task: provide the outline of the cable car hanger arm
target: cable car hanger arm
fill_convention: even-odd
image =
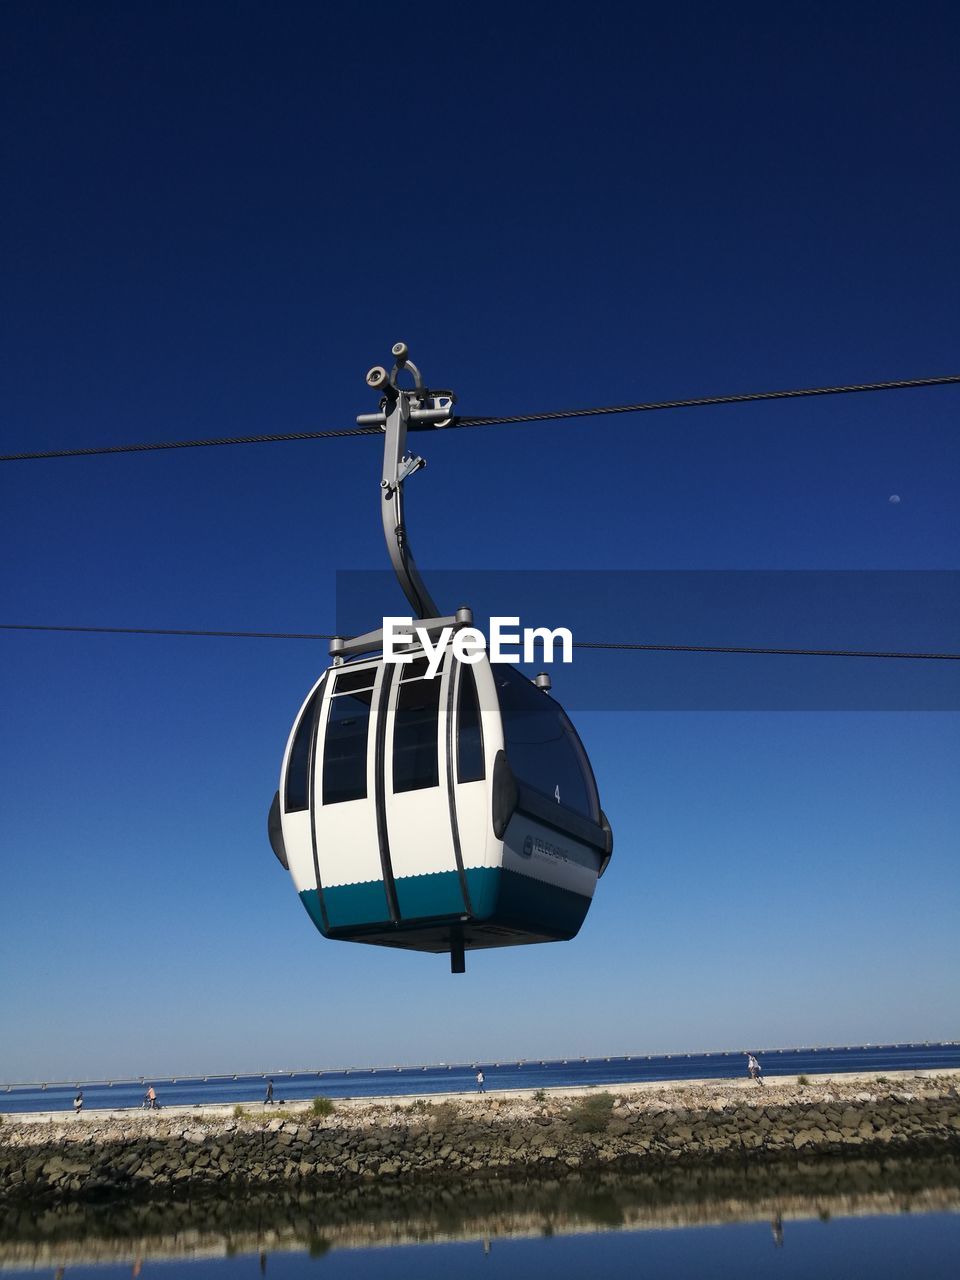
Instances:
[[[379,413],[358,415],[357,421],[360,426],[380,426],[384,432],[384,455],[381,482],[381,512],[384,536],[391,562],[402,590],[418,619],[437,618],[441,612],[423,581],[415,562],[404,519],[403,482],[426,465],[424,458],[406,454],[406,438],[409,427],[440,428],[451,423],[454,398],[451,392],[430,392],[425,388],[419,369],[409,358],[408,346],[401,341],[391,348],[396,362],[390,374],[381,366],[374,366],[366,375],[367,386],[382,392],[381,408]],[[406,369],[414,379],[414,387],[406,390],[398,385],[399,376]]]

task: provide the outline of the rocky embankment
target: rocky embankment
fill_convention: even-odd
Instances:
[[[108,1114],[48,1119],[5,1117],[0,1130],[0,1200],[90,1198],[144,1190],[305,1185],[330,1188],[469,1177],[545,1174],[574,1170],[638,1171],[676,1163],[720,1163],[734,1159],[846,1153],[861,1155],[960,1152],[960,1097],[956,1075],[881,1082],[818,1080],[807,1086],[769,1082],[765,1089],[724,1081],[652,1088],[622,1086],[614,1093],[553,1094],[547,1097],[464,1097],[440,1102],[404,1099],[339,1103],[329,1115],[316,1115],[308,1105],[271,1112],[257,1108],[232,1114]]]

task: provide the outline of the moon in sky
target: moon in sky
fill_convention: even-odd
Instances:
[[[892,494],[889,498],[889,503],[893,505],[898,505],[901,501],[900,495],[896,494]]]

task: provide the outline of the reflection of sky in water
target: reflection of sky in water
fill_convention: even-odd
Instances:
[[[960,1250],[960,1168],[948,1153],[926,1158],[751,1162],[711,1167],[678,1165],[638,1171],[543,1179],[445,1179],[444,1183],[365,1188],[358,1197],[301,1186],[185,1199],[168,1196],[58,1206],[12,1205],[0,1229],[0,1280],[8,1276],[164,1276],[168,1280],[219,1280],[228,1276],[297,1277],[324,1273],[345,1280],[413,1280],[454,1271],[458,1279],[474,1275],[512,1280],[543,1272],[551,1280],[579,1280],[580,1276],[710,1277],[783,1275],[891,1280],[902,1275],[945,1278]]]
[[[454,1275],[459,1280],[526,1280],[537,1273],[558,1280],[578,1280],[591,1275],[638,1280],[668,1277],[672,1280],[744,1280],[744,1276],[860,1280],[892,1280],[909,1275],[931,1280],[955,1280],[960,1252],[960,1215],[950,1213],[782,1222],[752,1222],[710,1227],[613,1232],[528,1239],[482,1239],[466,1242],[355,1249],[329,1249],[321,1236],[303,1250],[259,1255],[255,1253],[193,1261],[145,1261],[132,1269],[135,1276],[161,1275],[167,1280],[202,1280],[232,1276],[256,1280],[263,1274],[273,1280],[322,1275],[330,1280],[415,1280],[425,1277]],[[4,1271],[10,1277],[49,1274],[76,1280],[131,1275],[131,1265],[70,1266],[61,1271]]]

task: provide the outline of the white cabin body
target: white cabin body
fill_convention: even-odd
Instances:
[[[595,780],[580,740],[560,705],[515,669],[486,659],[467,665],[448,651],[436,677],[428,679],[422,650],[412,650],[409,663],[385,663],[379,655],[335,666],[324,673],[302,705],[289,739],[269,823],[271,842],[317,928],[327,937],[454,955],[470,949],[567,939],[578,932],[612,849],[612,833],[599,805]]]

